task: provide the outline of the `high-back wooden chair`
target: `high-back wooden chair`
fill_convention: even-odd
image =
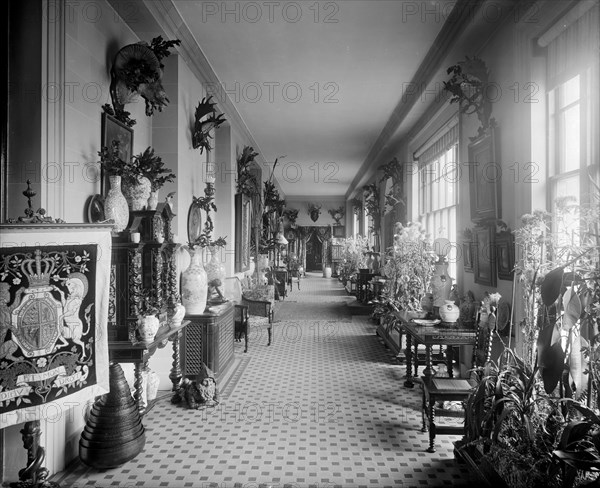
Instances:
[[[477,384],[480,379],[476,373],[476,368],[485,366],[490,360],[494,326],[490,326],[486,323],[477,323],[476,330],[476,342],[473,350],[472,365],[468,378],[430,377],[422,376],[422,432],[429,430],[429,446],[427,451],[431,453],[435,452],[435,435],[460,435],[464,433],[464,426],[438,425],[436,421],[436,402],[455,401],[463,401],[463,406],[472,390]]]

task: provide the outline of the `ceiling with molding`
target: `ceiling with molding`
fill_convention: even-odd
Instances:
[[[452,0],[440,0],[409,2],[393,0],[364,0],[276,2],[174,0],[173,3],[221,84],[207,87],[218,103],[228,97],[246,125],[265,161],[279,160],[275,174],[286,196],[344,196],[359,173],[364,172],[395,114],[405,91],[422,65],[456,2]],[[425,112],[424,104],[416,104],[414,110]]]

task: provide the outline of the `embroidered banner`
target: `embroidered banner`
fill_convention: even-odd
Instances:
[[[82,239],[85,235],[80,228],[77,235],[79,242],[92,242],[88,244],[55,244],[61,240],[49,239],[46,233],[33,242],[53,242],[53,245],[8,246],[21,240],[30,241],[31,234],[20,235],[17,241],[10,242],[14,236],[3,234],[0,252],[0,428],[17,423],[40,418],[45,404],[52,402],[63,408],[87,401],[108,391],[108,357],[106,323],[108,303],[108,277],[110,261],[110,232],[102,231],[102,238]],[[69,228],[59,237],[65,242],[75,240],[67,238]]]

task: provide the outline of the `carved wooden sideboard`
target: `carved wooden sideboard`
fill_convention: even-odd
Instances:
[[[190,322],[182,333],[184,337],[182,355],[182,360],[184,375],[191,379],[195,379],[203,363],[214,372],[218,385],[234,362],[234,309],[233,302],[227,302],[221,305],[209,307],[212,312],[201,314],[189,314],[185,316],[185,320]]]
[[[178,276],[176,266],[176,254],[180,245],[174,243],[171,223],[174,215],[169,204],[162,203],[154,210],[130,211],[130,219],[126,230],[119,233],[113,233],[108,314],[108,335],[109,357],[111,361],[135,364],[134,396],[142,411],[145,402],[140,401],[145,395],[141,373],[148,370],[148,360],[158,348],[165,347],[170,340],[173,344],[173,364],[170,375],[174,390],[181,378],[180,352],[180,341],[186,322],[172,327],[169,320],[173,316],[175,307],[179,303]],[[145,289],[161,304],[159,315],[160,327],[153,342],[143,341],[138,331],[139,307],[142,293]],[[134,231],[141,235],[138,243],[132,242],[131,235]]]

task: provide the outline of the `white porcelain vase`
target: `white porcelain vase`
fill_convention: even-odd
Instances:
[[[204,268],[202,257],[202,248],[197,247],[195,248],[187,248],[191,258],[190,264],[186,270],[182,273],[181,280],[181,293],[182,303],[188,314],[201,314],[205,311],[207,300],[207,293],[208,287],[207,274]]]
[[[434,273],[431,282],[431,287],[433,294],[433,306],[441,308],[449,298],[449,296],[452,286],[453,279],[448,275],[448,263],[437,263],[435,266]]]
[[[210,283],[215,280],[219,280],[222,286],[224,285],[226,276],[226,271],[224,266],[221,261],[219,256],[221,248],[217,247],[209,247],[209,250],[211,257],[210,261],[205,265],[208,283]]]
[[[447,299],[444,304],[439,309],[439,314],[442,321],[449,323],[453,323],[457,321],[459,317],[460,313],[459,307],[455,305],[453,301]]]
[[[116,232],[121,232],[126,228],[129,220],[129,209],[128,204],[121,190],[121,176],[109,176],[110,187],[104,205],[105,215],[106,219],[110,219],[114,220],[113,229]]]
[[[138,177],[134,183],[123,184],[123,193],[132,211],[138,211],[146,209],[151,191],[151,183],[149,179],[145,177]]]
[[[154,190],[150,192],[150,195],[147,201],[147,210],[156,210],[158,203],[158,195],[159,191],[158,190]]]
[[[138,331],[141,341],[146,342],[151,342],[153,341],[160,326],[160,321],[156,315],[149,315],[138,318]]]

